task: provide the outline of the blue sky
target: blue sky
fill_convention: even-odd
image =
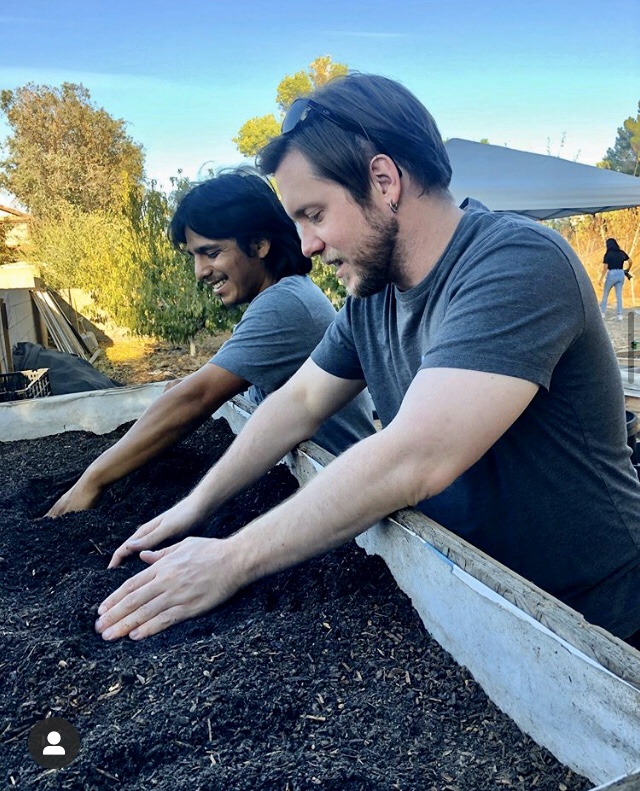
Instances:
[[[232,164],[242,160],[231,140],[245,120],[276,111],[275,90],[282,77],[306,68],[317,56],[328,55],[352,68],[397,79],[415,93],[433,114],[444,137],[488,138],[489,142],[595,164],[615,141],[617,129],[628,116],[636,114],[640,93],[640,17],[636,0],[537,0],[532,4],[509,0],[449,0],[413,2],[406,0],[294,2],[287,0],[208,0],[109,0],[23,0],[0,9],[0,90],[32,83],[51,85],[77,81],[89,89],[94,102],[127,123],[128,134],[145,149],[147,174],[165,186],[178,169],[195,179],[200,169]],[[9,131],[0,119],[0,141]]]

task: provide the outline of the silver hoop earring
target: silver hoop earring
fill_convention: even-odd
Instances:
[[[390,200],[388,204],[390,209],[392,213],[397,214],[398,212],[398,202],[392,201]]]

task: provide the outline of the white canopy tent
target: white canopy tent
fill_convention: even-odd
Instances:
[[[453,171],[451,191],[459,205],[467,198],[475,198],[491,209],[497,211],[511,211],[542,220],[640,206],[640,178],[562,159],[554,156],[543,155],[454,138],[445,143],[451,162]]]

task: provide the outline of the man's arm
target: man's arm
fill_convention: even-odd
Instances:
[[[125,435],[113,446],[100,455],[85,471],[79,480],[50,509],[46,516],[55,517],[73,511],[82,510],[93,507],[105,488],[158,456],[162,451],[178,442],[194,430],[229,398],[244,391],[249,385],[245,380],[212,363],[207,363],[200,369],[176,383],[151,404]]]
[[[116,550],[109,565],[110,569],[117,566],[129,555],[149,549],[174,536],[184,534],[218,508],[230,498],[264,475],[294,447],[315,434],[321,423],[345,405],[363,389],[365,382],[338,378],[320,368],[309,358],[288,382],[262,402],[224,456],[210,470],[188,496],[171,508],[143,525]]]
[[[408,391],[398,414],[389,426],[344,452],[290,499],[226,540],[190,538],[159,552],[145,552],[140,556],[151,566],[125,583],[101,604],[96,628],[106,640],[128,635],[138,640],[221,604],[242,587],[262,577],[298,563],[353,538],[387,514],[439,493],[485,453],[521,414],[538,391],[535,384],[508,376],[445,368],[419,371]],[[245,441],[246,449],[251,450],[251,440]]]

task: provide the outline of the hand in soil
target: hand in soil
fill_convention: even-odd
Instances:
[[[189,533],[190,529],[198,523],[201,515],[193,509],[191,501],[187,497],[168,510],[142,525],[124,542],[115,551],[110,561],[108,568],[115,568],[121,564],[124,559],[143,550],[149,550],[170,539],[177,539]]]
[[[152,565],[124,583],[101,604],[98,610],[99,617],[95,625],[96,630],[106,640],[112,640],[129,635],[133,640],[139,640],[164,630],[170,626],[208,611],[221,604],[237,592],[242,586],[229,559],[228,540],[189,537],[180,542],[157,552],[143,552],[140,559]]]
[[[93,508],[96,504],[102,491],[91,486],[83,480],[84,476],[58,499],[45,515],[47,517],[55,518],[71,512],[81,511]]]

